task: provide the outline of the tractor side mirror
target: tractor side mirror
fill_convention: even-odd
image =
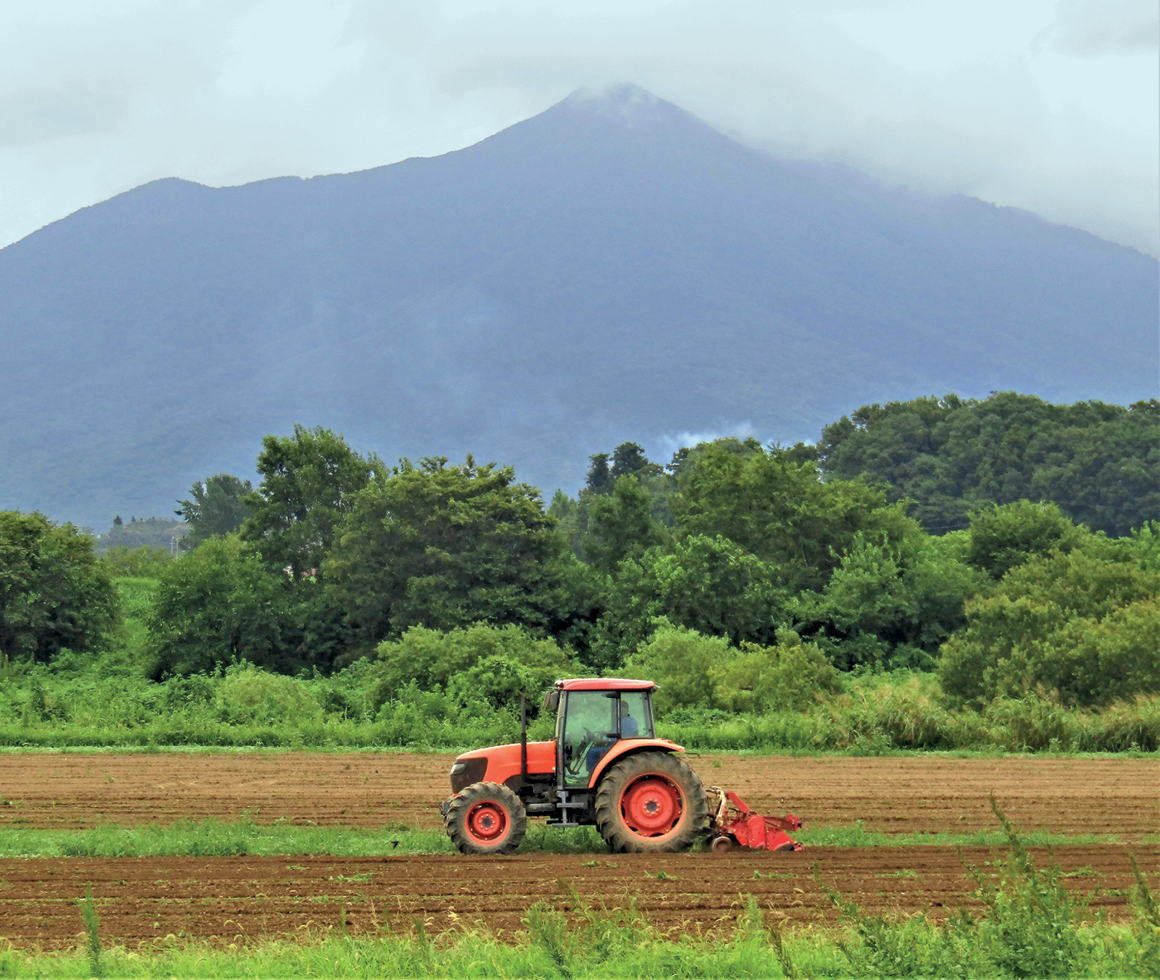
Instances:
[[[560,691],[553,688],[545,693],[542,704],[542,709],[554,713],[557,711],[560,697]]]

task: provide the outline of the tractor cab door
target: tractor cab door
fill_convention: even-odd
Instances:
[[[587,787],[594,769],[611,746],[621,738],[654,738],[654,729],[649,692],[635,691],[566,691],[557,720],[557,771],[563,774],[565,788]]]

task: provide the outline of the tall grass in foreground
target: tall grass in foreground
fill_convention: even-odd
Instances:
[[[1133,898],[1136,912],[1134,928],[1125,930],[1110,929],[1100,917],[1094,924],[1086,921],[1087,897],[1074,897],[1063,887],[1061,867],[1053,860],[1045,869],[1037,866],[1021,837],[991,796],[991,806],[1007,840],[1007,851],[989,864],[989,871],[965,864],[985,913],[978,918],[960,909],[945,922],[936,925],[921,915],[905,918],[864,914],[857,905],[827,885],[815,863],[814,876],[854,933],[851,941],[840,946],[853,976],[1009,977],[1160,976],[1160,911],[1133,855],[1131,862],[1136,881]]]
[[[868,916],[819,879],[846,922],[840,929],[806,929],[784,934],[773,914],[748,895],[735,901],[733,935],[674,936],[649,925],[630,899],[615,907],[595,907],[569,887],[567,898],[534,904],[523,917],[523,930],[505,938],[472,927],[432,937],[418,918],[409,934],[351,938],[342,924],[296,941],[270,940],[249,947],[215,946],[168,937],[160,942],[100,950],[99,969],[103,977],[567,977],[641,978],[722,977],[1009,977],[1156,976],[1160,971],[1160,912],[1138,868],[1134,900],[1138,918],[1131,928],[1082,921],[1083,905],[1059,886],[1059,867],[1039,869],[1000,813],[1011,850],[987,874],[971,869],[985,913],[979,920],[961,911],[941,925],[921,917]],[[76,952],[52,955],[0,950],[0,977],[72,977],[93,975],[93,953],[81,946]]]

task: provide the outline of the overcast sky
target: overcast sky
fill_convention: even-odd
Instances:
[[[746,142],[784,153],[842,159],[888,179],[1017,206],[1160,255],[1160,4],[1153,0],[582,0],[99,0],[0,0],[0,246],[80,208],[155,178],[177,176],[217,186],[274,176],[344,172],[457,149],[543,110],[578,87],[633,81]]]

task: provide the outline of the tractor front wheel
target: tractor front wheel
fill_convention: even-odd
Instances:
[[[611,766],[601,781],[596,798],[596,821],[599,832],[615,852],[672,852],[686,850],[708,825],[708,808],[702,782],[683,760],[667,752],[641,752]]]
[[[493,782],[478,782],[465,787],[450,802],[445,818],[445,826],[448,834],[461,853],[469,854],[509,854],[518,847],[526,832],[526,811],[520,799],[509,787]]]

